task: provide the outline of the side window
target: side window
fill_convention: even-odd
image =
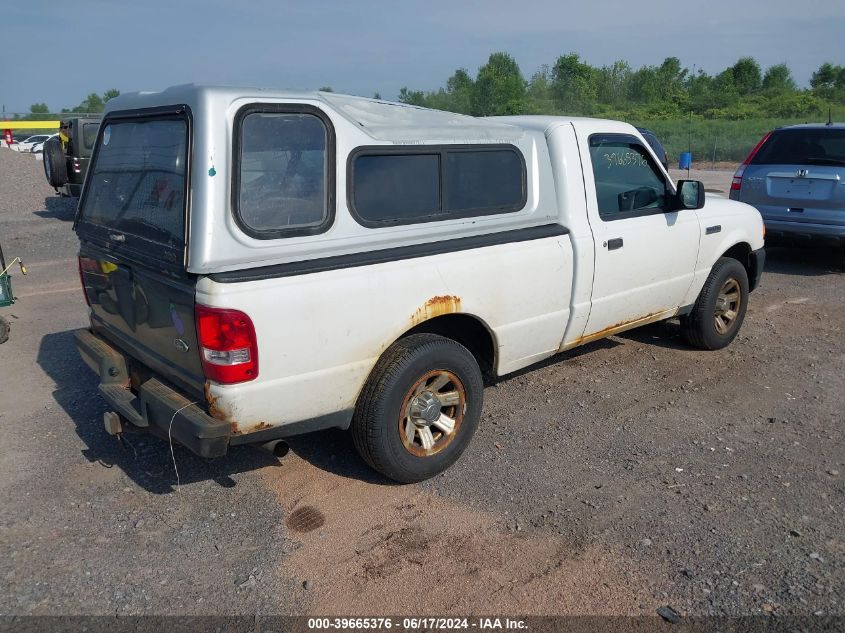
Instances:
[[[651,157],[636,138],[624,135],[594,135],[590,137],[589,147],[595,182],[599,213],[602,219],[609,220],[661,212],[665,205],[667,194],[667,184],[661,173],[653,163]]]
[[[316,113],[255,110],[238,115],[236,154],[237,172],[233,189],[233,206],[240,225],[251,236],[265,239],[324,232],[328,227],[333,215],[330,177],[334,169],[330,163],[333,141],[326,119]]]
[[[524,206],[523,170],[520,156],[513,150],[493,150],[491,151],[455,151],[447,152],[445,171],[446,178],[445,207],[446,212],[457,212],[486,209],[504,209],[517,210]]]
[[[354,216],[362,225],[372,227],[417,223],[519,211],[526,205],[526,174],[524,161],[517,148],[510,146],[429,146],[423,148],[361,148],[352,154],[349,163],[349,203]]]
[[[83,123],[82,128],[83,144],[84,148],[90,150],[94,148],[100,123]]]
[[[440,154],[407,154],[403,155],[360,155],[355,159],[354,170],[353,204],[359,215],[370,223],[407,222],[432,216],[440,212]]]

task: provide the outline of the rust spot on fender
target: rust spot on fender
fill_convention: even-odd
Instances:
[[[210,388],[210,384],[207,380],[204,384],[204,393],[208,408],[208,413],[213,417],[225,421],[229,421],[228,417],[222,408],[217,405],[218,398],[211,393]]]
[[[233,433],[244,434],[252,433],[271,428],[273,426],[265,421],[261,421],[253,425],[246,429],[241,429],[237,428],[237,424],[233,424]]]
[[[439,295],[429,298],[424,305],[417,309],[411,318],[412,325],[416,325],[432,318],[446,314],[457,313],[461,311],[461,301],[460,297],[453,295]]]

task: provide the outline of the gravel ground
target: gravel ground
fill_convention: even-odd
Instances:
[[[6,445],[0,453],[0,614],[427,614],[484,613],[651,614],[667,603],[684,615],[843,614],[845,591],[843,395],[845,391],[845,268],[840,252],[771,249],[761,288],[753,294],[743,331],[730,349],[708,353],[686,348],[672,323],[652,326],[575,350],[489,386],[479,433],[461,461],[442,476],[419,485],[395,486],[371,473],[355,455],[346,433],[330,432],[298,438],[281,462],[254,448],[236,448],[225,459],[205,461],[175,447],[178,487],[168,444],[145,436],[129,435],[125,446],[103,433],[95,380],[73,350],[72,331],[86,324],[86,309],[77,283],[72,201],[54,196],[33,157],[0,150],[0,235],[7,258],[23,254],[31,274],[14,278],[19,303],[1,310],[12,323],[12,339],[1,347],[0,422]],[[708,188],[727,190],[731,172],[708,172]]]

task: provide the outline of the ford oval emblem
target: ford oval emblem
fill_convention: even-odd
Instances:
[[[177,337],[174,341],[174,345],[179,351],[186,352],[189,350],[189,345],[183,340]]]

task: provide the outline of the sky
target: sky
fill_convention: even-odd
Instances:
[[[754,56],[763,68],[786,61],[799,85],[806,86],[813,71],[824,61],[845,65],[845,3],[840,0],[704,0],[700,2],[591,0],[454,0],[446,1],[312,0],[304,3],[275,0],[136,0],[129,2],[118,0],[4,0],[0,5],[0,102],[9,112],[28,112],[31,103],[44,102],[54,111],[79,104],[90,92],[156,90],[185,82],[299,89],[330,86],[338,92],[395,99],[401,87],[429,90],[441,87],[456,68],[467,68],[473,76],[492,52],[505,51],[514,56],[527,79],[543,64],[552,65],[559,55],[575,52],[592,65],[602,66],[624,58],[634,67],[659,64],[668,56],[677,56],[685,66],[716,74],[743,56]]]

